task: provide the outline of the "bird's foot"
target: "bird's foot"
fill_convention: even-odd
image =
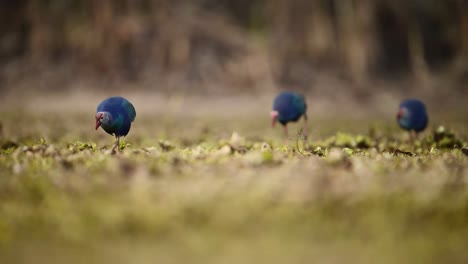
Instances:
[[[115,143],[112,148],[111,151],[112,154],[116,154],[118,151],[119,153],[122,152],[120,148],[119,143]]]
[[[297,138],[295,139],[301,139],[305,141],[307,140],[307,128],[301,128],[297,133]]]
[[[303,134],[302,136],[301,134],[301,139],[305,141],[309,140],[308,139],[308,135],[307,134]]]
[[[122,151],[120,147],[120,141],[119,139],[121,138],[117,137],[116,136],[116,140],[112,148],[112,152],[115,153],[116,151],[115,152],[116,148],[119,152],[123,152]]]
[[[107,149],[109,150],[105,150],[104,153],[107,155],[115,155],[117,152],[116,151],[112,149]]]

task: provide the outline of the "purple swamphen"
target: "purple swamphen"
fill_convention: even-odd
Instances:
[[[273,105],[273,109],[271,113],[272,121],[272,128],[277,121],[283,125],[286,136],[288,135],[287,123],[291,122],[295,122],[299,120],[303,115],[304,119],[304,124],[302,132],[303,132],[304,136],[307,136],[307,105],[304,96],[298,93],[289,91],[279,93],[274,100]]]
[[[413,135],[421,132],[427,127],[428,123],[428,117],[424,103],[419,100],[415,99],[408,99],[401,102],[399,108],[397,116],[397,120],[400,127],[405,130],[409,131],[411,136],[413,137]]]
[[[116,137],[116,140],[112,148],[112,153],[119,145],[119,141],[121,136],[126,136],[130,130],[131,124],[134,120],[136,116],[136,112],[134,107],[129,101],[122,97],[117,96],[113,97],[110,97],[106,99],[99,104],[97,108],[95,117],[96,121],[95,129],[102,127],[107,133]]]

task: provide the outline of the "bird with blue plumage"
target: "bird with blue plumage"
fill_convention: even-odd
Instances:
[[[136,112],[134,106],[126,99],[122,97],[118,96],[114,96],[106,99],[99,104],[97,108],[95,118],[96,122],[95,127],[96,131],[100,126],[106,132],[111,135],[115,136],[116,140],[112,148],[113,153],[120,143],[120,137],[124,137],[130,132],[131,124],[134,120],[136,116]]]
[[[417,134],[425,130],[428,124],[429,119],[427,113],[425,104],[421,101],[416,99],[407,99],[400,103],[398,112],[397,117],[397,121],[399,125],[402,129],[406,130],[413,134]]]
[[[273,128],[278,121],[284,128],[284,132],[287,137],[288,133],[287,124],[290,122],[294,122],[298,121],[302,116],[304,120],[302,131],[304,136],[307,136],[307,105],[305,99],[303,95],[296,92],[289,91],[285,91],[278,94],[275,98],[273,102],[273,108],[271,112],[272,124]]]

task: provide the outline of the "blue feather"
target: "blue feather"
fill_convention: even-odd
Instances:
[[[397,119],[399,124],[401,128],[411,131],[412,130],[416,132],[420,132],[424,130],[427,126],[428,122],[428,117],[424,103],[419,100],[415,99],[409,99],[402,101],[399,107],[400,114]]]
[[[117,97],[110,97],[106,99],[99,104],[97,108],[97,112],[108,112],[110,115],[110,123],[102,123],[101,126],[106,132],[112,135],[119,136],[126,136],[130,130],[131,124],[134,120],[136,116],[136,112],[134,106],[127,100],[125,98],[116,96]]]
[[[287,92],[282,92],[274,99],[273,106],[273,110],[278,112],[278,116],[277,118],[279,122],[283,125],[285,125],[289,122],[294,122],[298,120],[301,116],[306,115],[307,105],[305,101],[304,96],[295,92],[285,91]]]

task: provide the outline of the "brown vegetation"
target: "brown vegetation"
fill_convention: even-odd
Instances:
[[[70,87],[70,81],[83,80],[104,80],[106,84],[135,83],[142,89],[177,89],[187,91],[203,87],[205,91],[218,91],[220,86],[248,91],[272,86],[291,87],[311,90],[327,76],[353,84],[351,88],[361,96],[376,79],[393,80],[411,80],[410,84],[431,92],[441,86],[436,80],[443,79],[444,87],[463,90],[467,76],[468,32],[468,12],[467,1],[460,0],[438,1],[413,1],[365,0],[358,1],[318,0],[313,1],[265,0],[242,1],[224,0],[173,1],[165,0],[146,0],[58,1],[19,0],[5,2],[0,10],[0,55],[1,61],[0,84],[5,89],[18,89],[25,80],[43,78],[45,87],[63,89]]]

